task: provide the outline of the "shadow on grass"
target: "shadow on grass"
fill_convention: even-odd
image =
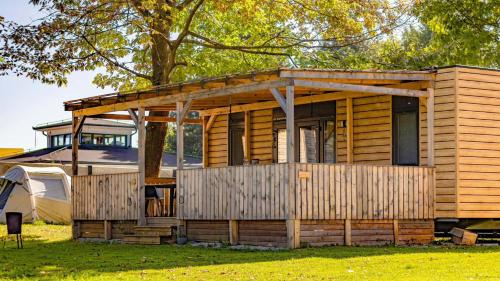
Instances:
[[[237,264],[280,261],[296,259],[311,258],[343,259],[359,257],[365,257],[400,254],[431,253],[459,253],[463,252],[472,253],[500,253],[500,247],[475,247],[465,248],[440,246],[418,247],[341,247],[307,248],[290,251],[286,250],[268,251],[234,250],[226,248],[216,249],[187,246],[168,245],[152,246],[81,242],[68,240],[55,242],[49,242],[38,236],[25,237],[25,248],[20,250],[15,248],[15,241],[8,241],[6,248],[0,250],[0,279],[31,278],[79,277],[83,272],[88,276],[98,276],[102,273],[116,273],[125,271],[154,269],[163,270],[178,268],[225,264]]]

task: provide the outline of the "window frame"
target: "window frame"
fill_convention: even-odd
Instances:
[[[294,128],[295,134],[294,139],[296,148],[299,148],[295,150],[295,157],[296,163],[300,163],[300,129],[301,127],[312,126],[316,127],[316,133],[318,138],[316,146],[317,155],[318,163],[325,163],[325,151],[324,147],[325,141],[324,137],[324,132],[326,129],[326,125],[328,121],[333,122],[334,126],[334,148],[333,146],[334,155],[333,156],[334,162],[327,162],[331,164],[337,163],[337,157],[336,153],[337,149],[337,132],[336,119],[334,115],[326,117],[316,117],[304,118],[295,120]],[[273,163],[278,163],[278,131],[281,129],[286,129],[286,120],[273,121]]]
[[[393,96],[391,100],[392,114],[392,161],[392,165],[403,166],[420,166],[420,100],[417,98],[409,97]],[[403,164],[398,162],[398,136],[399,132],[397,124],[397,116],[402,113],[415,113],[416,117],[415,127],[417,139],[416,144],[417,145],[416,149],[417,153],[416,158],[416,163],[407,163]],[[405,106],[398,106],[394,101],[397,99],[404,99],[416,101],[416,104],[413,104]]]

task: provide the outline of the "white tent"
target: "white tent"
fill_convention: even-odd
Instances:
[[[32,222],[35,220],[41,220],[53,223],[71,223],[70,177],[61,169],[56,167],[38,167],[14,166],[7,171],[0,179],[0,223],[6,223],[6,212],[23,212],[23,222]]]

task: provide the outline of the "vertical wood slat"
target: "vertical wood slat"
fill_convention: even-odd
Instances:
[[[72,194],[73,208],[73,220],[133,220],[137,219],[138,211],[136,201],[137,201],[138,177],[138,173],[125,173],[127,174],[104,175],[76,176],[73,177],[74,186]],[[131,188],[135,192],[128,192]]]
[[[203,215],[194,211],[193,218],[190,213],[186,212],[184,219],[228,219],[249,220],[254,219],[265,220],[300,219],[413,219],[431,218],[433,213],[434,169],[426,167],[378,166],[370,165],[327,164],[280,164],[211,168],[196,170],[183,170],[182,192],[189,194],[193,191],[210,200],[201,200],[196,194],[192,202],[185,202],[185,206],[192,206],[191,210],[203,210]],[[203,190],[209,192],[204,195]]]

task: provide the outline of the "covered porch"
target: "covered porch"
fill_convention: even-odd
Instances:
[[[364,71],[281,69],[250,74],[236,75],[165,86],[129,93],[120,93],[66,102],[65,108],[73,112],[73,143],[78,143],[77,133],[87,116],[109,119],[133,120],[138,129],[139,169],[134,185],[131,178],[114,185],[116,195],[106,195],[102,188],[92,189],[90,182],[77,175],[78,145],[73,145],[73,176],[74,214],[95,199],[85,200],[93,190],[106,201],[123,193],[123,188],[131,190],[131,195],[123,199],[123,206],[115,208],[118,213],[129,212],[128,220],[136,221],[138,227],[147,227],[145,190],[147,185],[175,184],[175,196],[171,198],[175,208],[176,235],[195,240],[218,241],[228,240],[232,243],[298,247],[302,244],[314,245],[337,244],[375,244],[379,242],[428,241],[433,226],[435,181],[434,160],[434,108],[433,83],[436,75],[431,71]],[[145,178],[145,122],[175,122],[177,126],[177,167],[176,178]],[[183,163],[183,126],[188,123],[200,124],[203,128],[203,169],[185,169]],[[148,111],[176,111],[175,117],[155,117],[146,115]],[[189,111],[199,111],[201,119],[187,119]],[[78,213],[74,221],[86,222],[86,215]],[[119,220],[123,218],[103,215],[104,221]],[[104,175],[113,181],[121,175]],[[128,114],[110,113],[125,110]],[[396,101],[393,97],[409,98]],[[275,237],[265,241],[262,237]]]

